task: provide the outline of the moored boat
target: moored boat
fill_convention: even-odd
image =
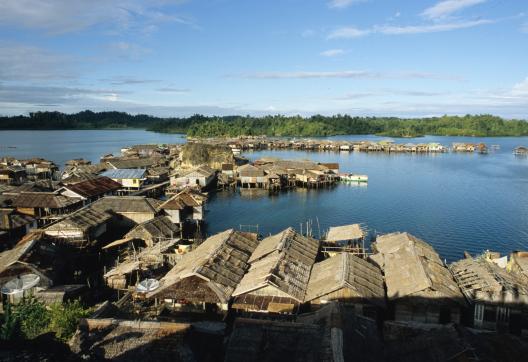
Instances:
[[[345,173],[347,174],[342,174],[340,177],[341,181],[350,182],[368,182],[368,177],[367,175],[353,174]]]

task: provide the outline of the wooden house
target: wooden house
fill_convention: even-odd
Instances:
[[[0,211],[0,231],[6,232],[9,242],[18,241],[32,229],[37,227],[36,219],[28,215],[22,214],[17,212],[10,208],[2,208]]]
[[[87,289],[86,285],[80,284],[70,284],[66,285],[59,285],[50,287],[46,289],[40,290],[36,292],[35,297],[38,300],[48,305],[52,305],[58,303],[65,303],[69,301],[77,300],[81,300],[85,297],[87,293]]]
[[[6,166],[0,167],[0,183],[8,185],[19,185],[25,182],[27,178],[26,169],[21,166],[17,166],[10,165]]]
[[[142,240],[147,247],[152,246],[162,240],[178,238],[180,234],[180,228],[176,225],[166,216],[159,216],[144,222],[136,226],[124,236],[124,239],[133,240]]]
[[[98,200],[89,206],[99,211],[108,211],[119,216],[117,218],[117,223],[122,225],[133,226],[152,219],[159,214],[159,208],[162,203],[160,200],[138,196],[107,196]]]
[[[63,196],[53,192],[22,192],[13,198],[12,204],[19,213],[31,216],[37,219],[39,226],[47,224],[82,207],[83,203],[83,199]]]
[[[319,163],[320,166],[336,175],[339,175],[339,163]]]
[[[234,177],[235,175],[234,168],[234,164],[228,163],[223,163],[221,169],[221,173],[226,175],[230,177]]]
[[[349,252],[364,256],[364,245],[363,245],[366,234],[360,224],[350,224],[341,226],[331,227],[325,237],[323,244],[323,252],[325,252],[332,256],[340,252]]]
[[[258,244],[256,234],[241,232],[230,229],[208,238],[194,250],[184,255],[170,271],[161,279],[159,289],[147,294],[147,298],[170,300],[169,306],[177,310],[188,311],[226,311],[233,292],[249,267],[248,260]]]
[[[513,154],[521,156],[525,156],[528,155],[528,147],[522,146],[518,146],[513,150]]]
[[[0,253],[0,287],[11,280],[26,274],[34,274],[39,277],[39,281],[36,286],[36,290],[51,287],[59,278],[60,268],[59,266],[60,262],[53,246],[43,244],[37,234],[30,234],[25,237],[13,248]]]
[[[138,190],[142,187],[145,182],[147,178],[146,174],[146,170],[142,169],[111,169],[102,173],[101,175],[111,179],[120,184],[125,188],[133,190]]]
[[[516,251],[510,254],[510,260],[508,264],[508,270],[521,275],[528,280],[528,252],[524,251]]]
[[[119,258],[115,266],[108,271],[103,275],[106,285],[113,289],[128,290],[128,288],[135,285],[144,278],[152,278],[157,275],[161,276],[166,273],[165,266],[173,266],[176,262],[175,258],[177,250],[178,239],[158,239],[152,246],[144,247],[130,247],[130,245],[135,239],[124,238],[115,241],[103,247],[106,250],[126,246],[119,251]]]
[[[102,197],[112,195],[118,190],[122,188],[122,185],[108,177],[100,176],[100,177],[78,182],[73,184],[65,185],[59,192],[65,196],[83,200],[86,205]]]
[[[517,334],[528,331],[528,285],[525,278],[514,272],[509,273],[504,269],[483,257],[475,258],[470,257],[450,264],[450,269],[471,306],[471,326],[475,328],[505,331],[509,331]]]
[[[312,309],[317,309],[326,304],[334,301],[355,306],[359,314],[376,317],[378,308],[385,308],[385,292],[383,276],[379,267],[363,259],[348,253],[343,253],[336,256],[314,264],[310,276],[304,301],[310,303]]]
[[[240,311],[253,312],[292,314],[297,313],[305,298],[311,270],[319,250],[319,241],[299,234],[291,227],[282,232],[266,238],[261,241],[249,259],[250,267],[248,272],[242,279],[233,294],[234,299],[233,308]]]
[[[204,220],[204,210],[207,199],[206,195],[190,188],[186,188],[170,198],[161,204],[160,208],[169,218],[174,224],[181,224],[186,221],[193,221],[198,222]]]
[[[169,180],[169,173],[170,169],[167,167],[158,166],[160,167],[154,167],[147,169],[147,180],[151,183],[157,183],[164,182],[168,180]]]
[[[52,162],[44,159],[38,158],[22,161],[22,165],[25,167],[27,175],[33,178],[38,179],[48,179],[52,178],[55,172],[59,171],[59,167]]]
[[[384,273],[388,299],[394,311],[394,319],[400,321],[412,321],[426,323],[437,323],[460,322],[461,308],[465,306],[465,300],[458,286],[450,272],[444,265],[439,256],[432,247],[424,241],[408,233],[397,233],[379,236],[372,247],[375,254],[369,257],[380,266]]]
[[[43,229],[46,235],[69,245],[77,247],[85,247],[94,245],[98,240],[107,230],[108,225],[113,216],[108,212],[87,207],[68,215]]]
[[[266,177],[264,170],[259,167],[249,164],[240,166],[237,170],[238,178],[241,187],[244,188],[259,187],[266,188],[267,181]]]
[[[150,158],[117,158],[109,159],[105,162],[109,169],[124,169],[122,170],[138,169],[145,170],[157,164],[158,160],[148,157]]]
[[[216,174],[215,170],[206,165],[203,165],[196,168],[178,175],[171,176],[171,185],[180,186],[189,186],[198,185],[202,188],[206,188],[211,185],[215,178]]]

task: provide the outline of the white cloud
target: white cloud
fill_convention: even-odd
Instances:
[[[461,22],[457,22],[426,25],[404,26],[379,26],[374,28],[374,32],[389,35],[419,34],[426,33],[443,32],[461,29],[470,28],[482,25],[494,23],[495,22],[491,20],[481,19],[483,20],[478,20]]]
[[[453,14],[454,13],[464,9],[470,7],[486,2],[486,0],[445,0],[439,2],[433,6],[428,8],[423,11],[421,15],[427,18],[431,19],[435,19],[444,18]]]
[[[20,45],[11,43],[0,43],[0,80],[15,81],[38,81],[62,79],[69,79],[75,77],[75,72],[71,67],[72,57],[47,51],[37,47]]]
[[[334,57],[345,54],[345,51],[342,49],[330,49],[320,53],[321,56],[328,57]]]
[[[521,82],[514,85],[511,92],[513,96],[528,96],[528,76],[525,80]]]
[[[18,0],[14,1],[6,0],[0,0],[0,25],[11,25],[22,28],[41,29],[51,34],[60,34],[79,31],[93,26],[100,25],[110,32],[120,32],[126,30],[152,31],[157,24],[164,22],[173,22],[192,25],[192,21],[167,10],[169,5],[183,2],[181,1],[156,0],[147,2],[139,0]]]
[[[453,22],[433,24],[400,26],[384,25],[379,25],[375,26],[370,29],[360,29],[353,27],[345,27],[339,28],[333,31],[328,35],[328,39],[339,39],[356,38],[372,34],[396,35],[417,34],[441,32],[470,28],[482,25],[491,24],[495,22],[494,20],[480,19],[482,20],[477,20],[458,22]]]
[[[137,60],[141,58],[146,55],[151,53],[151,49],[142,46],[131,42],[120,41],[120,42],[111,43],[107,47],[112,56],[116,56],[122,58],[130,60]]]
[[[521,25],[520,31],[523,33],[524,33],[528,34],[528,23],[525,23]]]
[[[353,27],[342,27],[335,30],[328,35],[328,39],[347,38],[357,38],[365,36],[371,33],[371,31],[369,30],[364,30]]]
[[[159,92],[169,93],[173,93],[180,94],[189,93],[191,90],[187,88],[183,88],[167,87],[162,87],[155,90]]]
[[[261,72],[245,74],[238,76],[247,79],[312,79],[337,78],[370,79],[429,79],[455,81],[459,81],[463,78],[456,76],[414,71],[394,72],[377,72],[362,70],[349,70],[347,71],[304,71],[282,72]]]
[[[328,6],[331,8],[345,8],[357,3],[365,2],[367,0],[330,0]]]

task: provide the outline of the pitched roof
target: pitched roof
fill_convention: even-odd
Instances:
[[[68,230],[75,229],[86,231],[93,227],[96,227],[104,223],[112,218],[112,215],[104,211],[100,211],[89,207],[87,207],[73,213],[54,223],[46,227],[45,230],[54,231]]]
[[[0,274],[4,271],[10,266],[15,263],[24,255],[31,250],[36,243],[36,239],[27,237],[22,240],[13,248],[4,252],[0,253]]]
[[[13,206],[21,208],[51,208],[53,209],[62,208],[73,205],[82,201],[80,198],[71,198],[50,192],[21,192],[13,201]]]
[[[136,159],[114,159],[106,160],[106,163],[116,169],[127,169],[146,168],[153,165],[157,163],[157,160],[152,158],[138,158]]]
[[[264,170],[260,168],[250,164],[245,164],[245,165],[238,167],[237,171],[240,177],[256,177],[263,176],[264,174]]]
[[[247,262],[251,254],[257,245],[257,239],[255,234],[246,233],[229,229],[208,238],[193,251],[184,255],[180,261],[161,279],[159,288],[147,296],[150,297],[154,296],[169,288],[187,277],[196,276],[206,280],[209,286],[217,295],[222,302],[227,302],[249,266]]]
[[[432,246],[410,234],[398,232],[379,236],[372,248],[381,254],[387,289],[387,295],[389,299],[394,299],[411,296],[420,296],[449,298],[459,302],[463,302],[463,297],[449,270],[444,265]]]
[[[141,179],[145,178],[146,170],[142,169],[111,169],[113,170],[108,170],[102,173],[101,175],[113,179]]]
[[[89,205],[90,207],[102,211],[110,210],[117,213],[157,213],[162,202],[162,201],[156,199],[148,198],[141,196],[106,196]]]
[[[183,173],[178,177],[208,177],[214,174],[215,170],[206,165],[202,165],[190,170]]]
[[[325,239],[326,241],[333,242],[360,239],[366,235],[362,229],[360,224],[352,224],[348,225],[341,226],[331,227],[328,232]]]
[[[452,263],[449,267],[463,292],[466,297],[472,302],[479,301],[497,304],[520,304],[528,307],[528,286],[525,280],[515,273],[509,273],[495,264],[486,260],[482,257],[477,259],[472,258],[468,258]]]
[[[237,296],[243,294],[271,285],[287,294],[301,303],[304,299],[310,274],[313,265],[319,249],[319,241],[310,237],[306,237],[296,232],[291,227],[282,232],[264,239],[260,243],[253,253],[249,261],[251,265],[248,272],[241,281],[232,295]]]
[[[123,187],[119,183],[107,177],[102,176],[99,177],[83,181],[70,185],[65,186],[65,188],[77,194],[87,198],[103,195],[109,192],[115,191]]]
[[[179,227],[173,223],[167,216],[159,216],[144,222],[136,226],[130,231],[126,234],[124,238],[136,238],[143,239],[146,232],[152,239],[159,238],[172,238],[179,233]]]
[[[207,195],[191,190],[193,189],[186,189],[173,196],[166,201],[161,204],[160,209],[173,210],[180,210],[186,207],[196,207],[202,205],[207,199]]]
[[[305,298],[306,302],[326,295],[344,288],[348,288],[354,291],[357,298],[369,299],[372,303],[384,306],[385,293],[383,277],[380,269],[367,261],[351,254],[347,253],[341,253],[335,256],[314,264],[311,273]]]

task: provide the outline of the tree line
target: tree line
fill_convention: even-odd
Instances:
[[[188,117],[177,117],[163,118],[140,114],[134,115],[122,112],[101,112],[84,111],[74,114],[67,114],[59,112],[36,112],[21,116],[0,117],[0,129],[7,130],[101,129],[130,128],[140,128],[163,133],[183,133],[193,137],[211,137],[252,135],[312,137],[351,134],[373,134],[396,137],[413,137],[425,135],[460,136],[528,136],[528,123],[524,120],[507,120],[500,117],[486,114],[480,115],[450,116],[419,118],[375,117],[360,117],[340,114],[332,116],[313,115],[309,117],[274,115],[260,117],[246,116],[226,116],[222,117],[195,115]]]

